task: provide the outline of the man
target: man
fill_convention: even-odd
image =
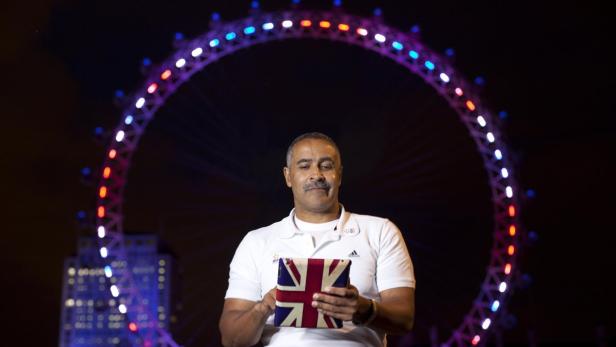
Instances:
[[[346,212],[338,200],[342,171],[340,152],[332,139],[322,133],[308,133],[300,136],[291,143],[287,152],[287,165],[282,169],[286,183],[292,190],[295,207],[288,217],[269,226],[249,232],[241,242],[230,265],[229,286],[219,324],[223,346],[252,346],[260,341],[269,346],[385,346],[385,333],[404,333],[411,330],[414,317],[414,292],[415,282],[411,260],[400,232],[395,225],[386,219]],[[275,290],[279,257],[320,258],[348,258],[352,260],[350,275],[351,285],[347,288],[326,288],[326,293],[314,294],[312,305],[321,312],[344,321],[342,329],[311,329],[273,326],[273,314],[275,307]]]

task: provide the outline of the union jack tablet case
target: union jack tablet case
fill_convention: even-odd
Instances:
[[[313,294],[322,292],[325,287],[347,287],[349,283],[349,276],[351,260],[345,259],[322,259],[300,258],[280,258],[279,262],[274,325],[281,327],[314,328],[342,328],[341,320],[320,313],[311,306]]]

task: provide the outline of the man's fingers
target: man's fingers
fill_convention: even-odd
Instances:
[[[312,305],[312,306],[318,310],[325,312],[340,314],[351,314],[354,312],[353,311],[352,307],[344,306],[338,306],[322,302],[314,301],[313,300]]]
[[[322,302],[332,304],[338,306],[353,306],[354,304],[354,299],[350,299],[350,298],[333,295],[325,294],[316,294],[313,296],[313,300],[318,302]]]
[[[353,298],[358,296],[358,293],[355,287],[348,288],[328,287],[326,288],[325,289],[326,293],[333,295],[340,296],[340,297]]]

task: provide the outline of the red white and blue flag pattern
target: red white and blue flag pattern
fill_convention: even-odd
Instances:
[[[349,276],[351,260],[333,259],[287,258],[280,258],[279,262],[274,325],[284,327],[313,328],[342,328],[342,321],[319,312],[311,306],[312,298],[315,293],[321,293],[327,287],[347,287],[349,283]]]

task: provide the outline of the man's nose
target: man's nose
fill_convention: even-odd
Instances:
[[[312,169],[310,173],[310,180],[313,181],[321,181],[325,180],[324,176],[320,169],[317,167],[316,167]]]

